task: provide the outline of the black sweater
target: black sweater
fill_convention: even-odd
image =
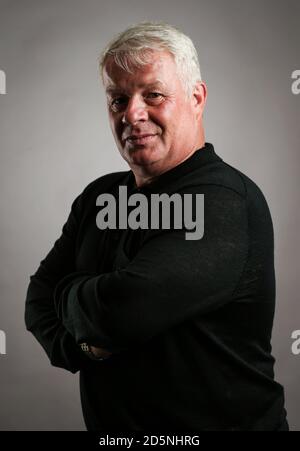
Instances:
[[[268,207],[262,192],[250,179],[217,156],[212,145],[208,143],[189,158],[148,185],[136,189],[132,170],[105,175],[90,183],[73,202],[71,212],[60,236],[31,279],[27,293],[25,317],[27,329],[31,331],[46,351],[53,365],[75,372],[80,370],[81,401],[88,430],[129,431],[276,430],[285,422],[283,388],[274,379],[270,340],[273,323],[275,296],[273,229]],[[204,237],[196,241],[185,240],[185,230],[100,230],[96,224],[97,207],[96,198],[102,193],[118,194],[119,185],[126,185],[129,193],[204,193]],[[101,361],[90,360],[78,346],[82,341],[112,351],[111,357]]]

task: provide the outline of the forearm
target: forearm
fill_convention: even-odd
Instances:
[[[46,352],[52,364],[66,369],[75,372],[83,365],[87,363],[87,358],[82,351],[73,337],[66,329],[61,320],[57,315],[54,304],[54,289],[63,278],[72,279],[76,270],[76,244],[78,239],[79,227],[80,223],[83,219],[85,210],[89,204],[89,199],[85,198],[85,191],[74,200],[68,219],[63,227],[61,236],[56,241],[53,247],[41,263],[35,274],[30,277],[30,283],[27,290],[25,312],[25,321],[27,330],[31,331],[42,346]],[[87,274],[92,277],[92,273],[84,272],[76,272],[76,276],[82,277],[83,274]]]
[[[52,365],[63,368],[74,373],[78,371],[84,363],[85,357],[73,338],[65,328],[62,323],[58,318],[54,309],[53,300],[53,293],[51,289],[37,277],[32,276],[27,292],[25,314],[25,322],[27,330],[31,332],[44,349]]]
[[[202,190],[205,194],[205,230],[204,237],[197,241],[185,240],[185,230],[149,231],[141,247],[133,259],[124,267],[115,271],[98,275],[82,275],[74,273],[74,277],[66,277],[59,282],[55,289],[54,298],[56,312],[66,329],[74,338],[76,343],[86,342],[93,346],[103,348],[112,353],[121,351],[144,343],[156,335],[184,321],[210,312],[221,307],[230,301],[240,279],[248,254],[248,222],[246,206],[243,197],[230,190],[223,190],[218,186],[209,186]]]
[[[225,303],[230,302],[243,270],[248,250],[247,217],[240,198],[230,192],[229,197],[234,197],[235,203],[230,216],[226,210],[226,204],[220,201],[219,208],[221,212],[215,215],[216,219],[213,225],[207,230],[203,239],[199,242],[185,241],[185,230],[170,231],[153,233],[152,238],[145,243],[136,256],[125,268],[97,276],[77,278],[73,284],[70,280],[62,280],[55,292],[55,304],[59,317],[76,342],[85,341],[95,346],[99,346],[111,352],[117,352],[143,343],[158,334],[186,320],[222,307]]]

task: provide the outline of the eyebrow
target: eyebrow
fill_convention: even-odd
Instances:
[[[158,81],[148,84],[142,84],[138,87],[146,89],[161,88],[165,88],[165,84],[160,81]],[[116,93],[123,93],[124,91],[120,88],[114,85],[110,85],[106,88],[106,92],[109,94]]]

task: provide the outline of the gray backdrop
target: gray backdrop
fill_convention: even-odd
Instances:
[[[1,264],[0,279],[0,329],[6,333],[6,355],[0,355],[0,430],[84,430],[79,397],[78,376],[50,366],[42,349],[24,326],[24,302],[29,278],[59,235],[72,201],[90,181],[105,173],[129,169],[117,151],[110,132],[103,94],[97,71],[97,57],[102,48],[113,34],[134,23],[144,20],[164,20],[179,27],[193,39],[198,49],[203,77],[208,86],[208,98],[205,116],[206,140],[213,143],[216,151],[224,160],[242,170],[261,187],[269,203],[274,223],[276,244],[277,304],[273,338],[273,351],[277,360],[276,369],[277,378],[285,387],[289,420],[292,429],[300,429],[300,357],[291,353],[292,331],[300,329],[299,278],[299,188],[300,96],[292,93],[292,72],[300,68],[300,0],[271,1],[216,0],[108,0],[0,0],[0,69],[6,72],[6,95],[0,95],[1,174],[0,179],[1,204],[0,245]]]

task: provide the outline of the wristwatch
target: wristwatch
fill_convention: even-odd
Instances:
[[[97,357],[92,351],[90,345],[89,345],[86,343],[81,343],[80,346],[81,349],[90,359],[100,361],[105,360],[105,358],[101,357]]]

